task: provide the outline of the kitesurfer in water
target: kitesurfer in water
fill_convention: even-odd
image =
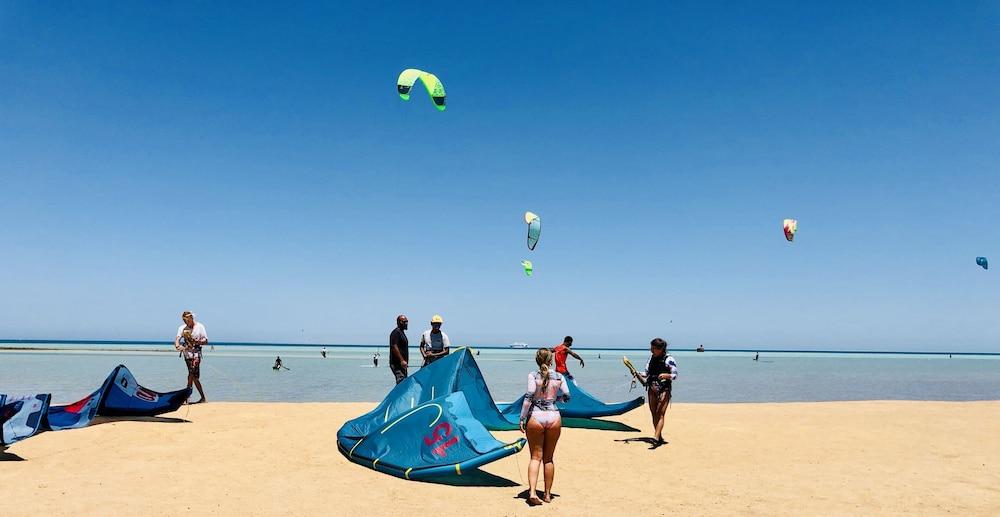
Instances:
[[[439,315],[434,315],[431,320],[431,329],[426,330],[422,335],[419,347],[424,360],[424,366],[428,365],[441,358],[448,355],[450,350],[450,338],[440,329],[443,324],[443,318]]]
[[[671,399],[672,382],[676,380],[678,371],[675,359],[667,351],[667,342],[660,338],[654,338],[650,344],[651,357],[644,372],[638,375],[641,382],[647,386],[647,397],[654,427],[655,437],[655,442],[651,448],[656,448],[666,443],[662,437],[662,433],[665,422],[665,414]]]
[[[529,373],[527,388],[521,410],[519,426],[522,433],[526,434],[531,458],[528,467],[528,480],[529,488],[527,500],[529,505],[536,506],[543,502],[551,502],[551,491],[554,478],[554,452],[561,433],[561,416],[555,402],[569,400],[569,391],[566,379],[562,374],[550,371],[554,354],[547,348],[540,348],[536,354],[536,362],[539,370]],[[544,494],[542,500],[538,498],[536,489],[540,467],[544,472]]]
[[[273,366],[273,370],[280,370],[283,366],[280,356],[277,356],[275,362]]]
[[[325,347],[323,347],[321,351],[321,355],[324,360],[327,356],[327,351]]]
[[[380,356],[378,352],[377,352],[373,354],[373,367],[377,368],[379,359]]]
[[[403,381],[408,375],[408,360],[409,356],[408,345],[408,339],[405,332],[408,328],[408,320],[406,316],[401,314],[396,319],[396,328],[390,333],[389,340],[389,366],[397,384]]]
[[[200,367],[203,355],[202,348],[208,341],[206,330],[203,324],[194,320],[195,315],[190,311],[183,311],[182,317],[183,324],[178,328],[174,343],[175,348],[182,354],[188,371],[187,388],[191,389],[193,383],[201,397],[196,403],[201,403],[207,401],[200,379]]]
[[[757,352],[754,359],[752,360],[757,361],[759,360],[759,352]]]
[[[555,370],[571,381],[575,380],[566,367],[567,355],[570,355],[579,361],[581,368],[585,367],[583,359],[577,354],[570,349],[574,339],[570,336],[566,336],[561,344],[554,347],[553,351],[555,359]]]

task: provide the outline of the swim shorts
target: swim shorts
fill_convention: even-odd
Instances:
[[[189,374],[196,379],[200,379],[200,366],[202,357],[201,354],[198,354],[193,357],[189,357],[185,356],[184,358]]]

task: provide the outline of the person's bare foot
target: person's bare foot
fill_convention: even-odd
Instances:
[[[203,397],[197,401],[196,401],[191,404],[198,404],[207,402],[207,399]]]
[[[544,495],[542,499],[544,503],[551,503],[552,499],[550,493],[549,495],[548,493]]]
[[[544,503],[537,497],[537,495],[532,495],[527,498],[527,504],[530,506],[538,506]]]

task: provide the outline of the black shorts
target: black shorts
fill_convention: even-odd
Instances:
[[[390,363],[390,369],[394,376],[396,384],[400,383],[408,376],[407,369],[401,366]]]

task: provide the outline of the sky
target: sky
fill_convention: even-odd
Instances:
[[[411,341],[437,313],[455,344],[556,343],[570,333],[579,347],[641,347],[660,336],[678,348],[1000,351],[1000,272],[976,267],[976,256],[1000,257],[1000,1],[942,2],[592,2],[557,3],[359,2],[222,5],[207,2],[58,4],[0,3],[0,240],[0,337],[40,339],[172,339],[184,309],[194,310],[215,342],[385,343],[398,313],[409,315]],[[405,103],[394,91],[398,72],[410,67],[434,72],[446,86],[448,109],[439,113],[420,89]],[[542,237],[534,252],[525,248],[525,210],[542,217]],[[800,221],[795,243],[784,241],[782,219]],[[524,258],[534,261],[533,278],[520,271]]]

